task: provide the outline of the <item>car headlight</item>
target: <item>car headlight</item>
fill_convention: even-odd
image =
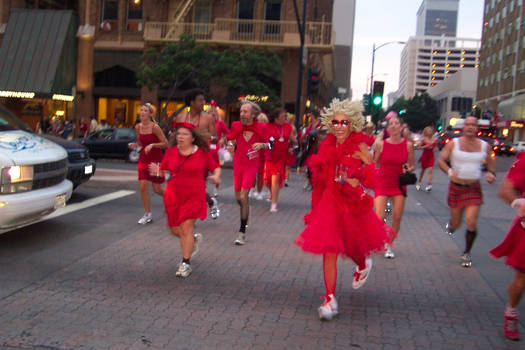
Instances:
[[[22,192],[31,190],[32,188],[34,172],[33,171],[33,166],[12,166],[3,168],[0,175],[0,193],[4,194]]]

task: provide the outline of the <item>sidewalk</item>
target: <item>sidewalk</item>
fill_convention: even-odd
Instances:
[[[220,191],[221,216],[217,221],[208,220],[198,225],[198,231],[203,233],[204,239],[199,255],[192,260],[193,274],[183,281],[174,276],[180,257],[179,241],[169,234],[163,218],[52,275],[0,301],[0,348],[62,349],[383,349],[521,349],[524,343],[508,342],[502,335],[503,304],[475,268],[467,269],[459,267],[459,247],[445,235],[440,225],[412,196],[408,196],[401,233],[394,247],[396,258],[388,261],[379,255],[374,257],[374,267],[366,284],[359,291],[351,288],[354,265],[349,259],[339,263],[337,294],[341,314],[332,322],[320,322],[316,313],[324,292],[321,257],[303,253],[292,241],[303,228],[302,217],[309,207],[309,193],[302,191],[302,180],[295,175],[289,188],[283,188],[277,214],[269,213],[269,203],[252,201],[247,244],[241,247],[233,245],[239,221],[239,212],[230,183],[224,183]]]

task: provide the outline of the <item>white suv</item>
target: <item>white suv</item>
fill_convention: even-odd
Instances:
[[[514,148],[515,148],[517,152],[521,152],[525,151],[525,141],[520,141],[516,143],[515,142]]]

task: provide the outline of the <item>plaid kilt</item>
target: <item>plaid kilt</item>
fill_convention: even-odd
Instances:
[[[481,206],[483,203],[483,199],[480,181],[468,185],[464,185],[456,184],[451,182],[449,185],[449,189],[447,201],[450,208],[463,208],[469,206]]]

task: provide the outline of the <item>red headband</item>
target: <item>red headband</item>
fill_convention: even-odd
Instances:
[[[195,126],[193,124],[185,122],[177,122],[175,125],[175,127],[176,129],[181,128],[186,128],[191,130],[195,129]]]
[[[211,105],[209,106],[218,107],[218,103],[214,100],[211,100],[209,104]]]

